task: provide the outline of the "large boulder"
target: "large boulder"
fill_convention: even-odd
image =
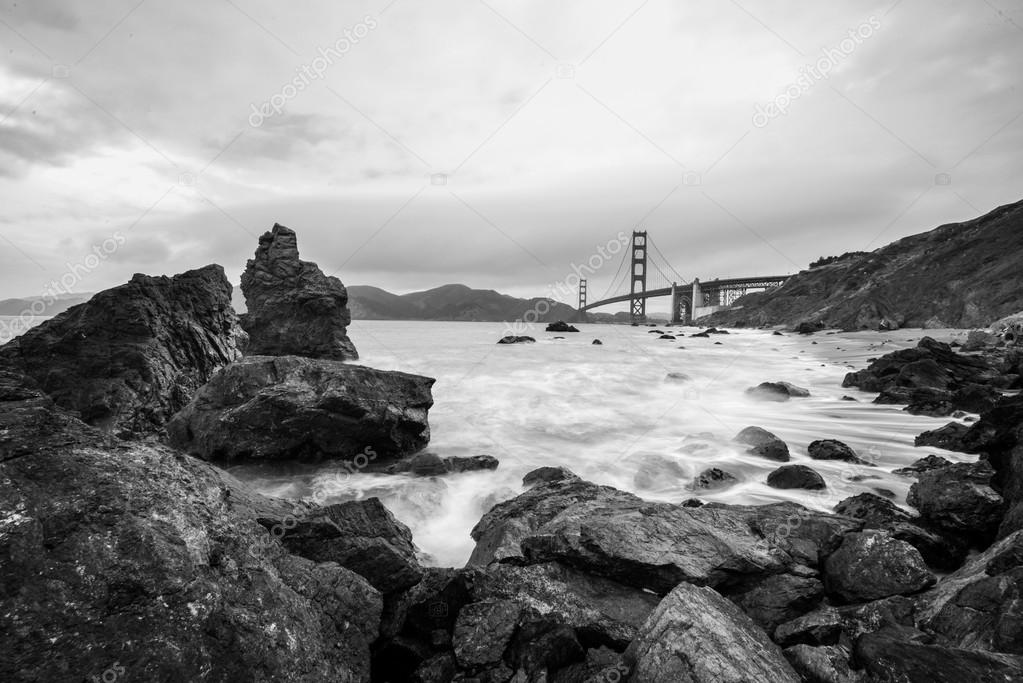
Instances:
[[[278,525],[283,531],[281,541],[291,553],[317,562],[334,562],[362,576],[375,588],[385,595],[413,586],[421,580],[423,575],[409,528],[394,517],[378,498],[373,497],[368,499],[329,505],[295,517],[281,519],[273,516],[261,517],[258,521],[271,532]]]
[[[996,472],[990,483],[1005,498],[1007,510],[998,532],[999,537],[1004,537],[1023,528],[1023,394],[1002,398],[995,408],[985,413],[963,438],[964,450],[981,453]]]
[[[771,488],[788,489],[824,490],[826,486],[824,479],[817,471],[807,466],[795,464],[782,466],[769,473],[766,482]]]
[[[812,441],[808,446],[808,454],[812,460],[835,460],[855,464],[872,466],[874,464],[860,458],[851,447],[841,441],[830,439]]]
[[[295,231],[276,223],[271,230],[260,237],[255,257],[249,260],[241,278],[241,288],[245,296],[247,311],[240,321],[250,337],[247,353],[254,355],[294,355],[335,360],[358,359],[357,351],[346,333],[350,320],[347,290],[338,278],[324,275],[315,263],[300,260]]]
[[[263,515],[299,515],[310,509],[261,496],[226,472],[161,446],[115,440],[62,412],[24,378],[5,373],[0,384],[0,521],[0,632],[4,633],[0,680],[69,682],[108,679],[167,681],[322,680],[369,681],[370,644],[378,637],[382,597],[365,579],[333,562],[317,563],[291,553],[256,520]]]
[[[748,683],[752,681],[770,681],[774,683],[798,683],[800,678],[786,661],[781,651],[754,622],[733,604],[711,589],[682,583],[660,602],[626,652],[626,663],[631,669],[631,680],[647,683]]]
[[[794,397],[799,398],[810,397],[810,392],[804,388],[799,387],[788,382],[780,381],[782,382],[764,382],[754,387],[750,387],[745,391],[746,395],[758,400],[776,402],[784,402]]]
[[[810,510],[791,503],[756,506],[735,506],[711,504],[696,508],[648,502],[624,492],[583,481],[570,480],[537,486],[513,499],[499,504],[484,516],[471,532],[477,544],[468,564],[481,567],[496,561],[524,563],[559,562],[629,585],[665,594],[681,582],[748,590],[766,576],[817,566],[819,559],[839,545],[842,534],[861,528],[862,522]]]
[[[221,267],[213,265],[171,277],[134,276],[127,284],[106,290],[31,329],[0,349],[1,361],[32,377],[59,406],[75,413],[86,423],[121,435],[158,431],[173,414],[188,403],[198,388],[207,382],[215,371],[240,357],[239,347],[245,338],[231,304],[231,287]]]
[[[839,549],[828,557],[824,563],[825,585],[829,593],[849,602],[863,602],[896,595],[916,593],[933,584],[936,578],[927,567],[918,551],[906,542],[895,539],[882,531],[871,530],[848,534]]]
[[[432,378],[398,372],[383,371],[335,361],[288,356],[280,357],[259,356],[246,358],[217,372],[195,397],[166,427],[172,444],[202,459],[230,462],[250,460],[285,460],[316,461],[326,458],[351,460],[358,469],[406,455],[425,447],[429,440],[428,410],[432,405]]]
[[[986,461],[979,461],[975,463],[958,463],[944,467],[921,472],[909,491],[907,502],[918,509],[922,518],[937,528],[965,537],[983,546],[993,541],[1005,508],[1003,498],[991,486],[994,470]]]

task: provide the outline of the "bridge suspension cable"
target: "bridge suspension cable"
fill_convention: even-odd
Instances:
[[[656,253],[662,259],[669,270],[674,274],[677,279],[668,282],[679,282],[685,284],[689,284],[688,280],[680,275],[679,273],[664,256],[660,251],[655,242],[650,238],[650,243]],[[665,275],[666,280],[668,279]]]
[[[624,285],[625,280],[624,271],[623,271],[628,255],[627,251],[623,250],[622,255],[617,272],[611,282],[604,294],[600,299],[601,300],[607,299],[609,295],[615,289],[620,274],[622,278],[622,284]]]

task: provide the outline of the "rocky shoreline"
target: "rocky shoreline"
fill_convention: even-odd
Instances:
[[[299,258],[294,232],[278,225],[263,237],[242,281],[250,312],[240,321],[230,306],[230,286],[218,265],[170,278],[139,277],[73,308],[0,349],[0,626],[5,634],[0,679],[15,681],[146,680],[590,683],[710,681],[1023,681],[1023,413],[1021,349],[978,336],[966,354],[930,338],[849,375],[845,382],[924,415],[980,412],[980,420],[921,437],[921,442],[977,455],[976,461],[954,464],[930,454],[898,474],[916,479],[909,493],[915,514],[872,492],[845,499],[829,514],[791,503],[751,506],[688,501],[650,502],[627,492],[585,481],[557,462],[526,475],[522,494],[493,506],[471,532],[476,547],[464,568],[425,567],[410,531],[375,498],[329,505],[264,497],[220,468],[234,462],[339,461],[339,478],[371,470],[434,475],[498,466],[494,458],[443,459],[427,452],[432,379],[344,363],[358,354],[348,338],[345,287]],[[787,464],[788,446],[765,429],[751,427],[735,437],[755,455],[779,462],[778,481],[827,484],[811,467]],[[869,466],[841,442],[823,439],[811,445],[811,458]],[[767,400],[800,400],[800,387],[779,381],[754,392]],[[729,473],[707,471],[700,478],[711,489]]]

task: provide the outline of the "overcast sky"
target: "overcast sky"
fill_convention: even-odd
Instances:
[[[35,294],[73,269],[76,291],[94,291],[126,281],[134,273],[171,274],[216,261],[236,282],[260,235],[276,221],[296,229],[302,254],[349,284],[370,284],[401,292],[458,282],[520,295],[542,295],[620,233],[643,228],[683,278],[793,273],[818,256],[868,249],[1023,198],[1023,5],[1017,0],[934,0],[794,2],[775,0],[577,2],[470,0],[282,3],[265,0],[117,1],[0,0],[0,297]],[[591,300],[608,287],[619,263],[613,260],[590,278]]]

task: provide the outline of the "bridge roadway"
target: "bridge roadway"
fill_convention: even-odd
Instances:
[[[761,277],[720,279],[703,282],[697,280],[687,285],[675,285],[669,287],[619,295],[585,305],[578,310],[582,312],[615,303],[661,297],[673,297],[672,314],[676,321],[691,321],[694,308],[704,307],[704,302],[696,302],[696,293],[708,297],[710,306],[728,305],[722,297],[729,292],[741,295],[746,293],[750,289],[766,289],[783,284],[790,276],[763,276]]]

